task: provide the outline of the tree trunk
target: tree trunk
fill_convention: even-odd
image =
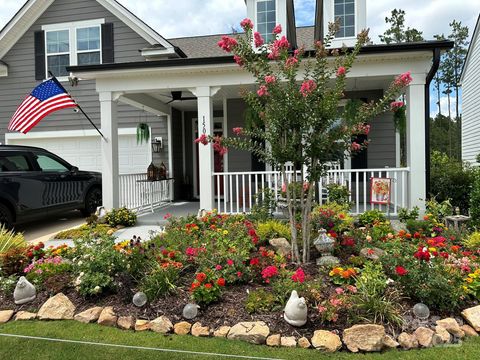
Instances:
[[[441,115],[442,115],[441,106],[441,99],[440,78],[438,73],[437,71],[436,80],[437,98],[438,114]]]

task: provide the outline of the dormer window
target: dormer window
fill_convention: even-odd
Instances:
[[[334,18],[340,21],[340,27],[336,35],[337,38],[346,38],[355,36],[355,0],[334,0]]]
[[[276,0],[261,0],[257,1],[256,10],[257,10],[256,14],[257,18],[256,22],[257,30],[262,36],[266,43],[273,39],[273,30],[276,25]]]

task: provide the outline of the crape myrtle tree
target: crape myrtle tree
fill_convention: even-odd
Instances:
[[[274,38],[267,44],[258,32],[253,32],[253,22],[247,18],[240,23],[245,32],[234,37],[223,36],[218,45],[226,51],[232,53],[237,64],[254,76],[257,90],[243,90],[242,95],[249,108],[260,120],[260,126],[233,129],[234,137],[223,137],[202,135],[195,141],[207,146],[210,142],[216,152],[225,153],[231,147],[250,151],[263,161],[274,165],[282,175],[290,223],[293,261],[299,263],[310,262],[311,236],[311,213],[314,200],[314,190],[321,177],[326,174],[328,161],[335,155],[359,152],[369,145],[367,140],[363,143],[352,142],[352,137],[361,134],[369,135],[370,127],[369,122],[377,115],[391,109],[391,103],[411,81],[410,73],[400,74],[384,93],[384,97],[376,102],[365,103],[359,107],[355,116],[342,116],[339,112],[339,103],[345,96],[347,76],[358,54],[368,38],[368,30],[359,33],[357,43],[353,49],[327,50],[339,25],[330,23],[328,34],[325,39],[314,44],[315,50],[307,53],[302,49],[292,50],[285,36],[280,37],[282,30],[279,24],[273,30]],[[287,176],[286,163],[300,164],[297,176]]]

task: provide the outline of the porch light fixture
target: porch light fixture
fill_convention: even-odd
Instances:
[[[152,152],[155,153],[159,153],[162,151],[163,147],[163,139],[160,137],[156,137],[152,140],[151,144],[152,148]]]

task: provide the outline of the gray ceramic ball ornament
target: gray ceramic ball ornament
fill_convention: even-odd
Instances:
[[[146,304],[148,299],[147,298],[146,294],[142,292],[138,292],[133,296],[133,300],[132,301],[134,305],[138,307],[142,307]]]
[[[198,314],[198,309],[201,307],[196,304],[190,304],[192,303],[185,305],[184,309],[183,310],[183,317],[188,320],[194,319]]]

